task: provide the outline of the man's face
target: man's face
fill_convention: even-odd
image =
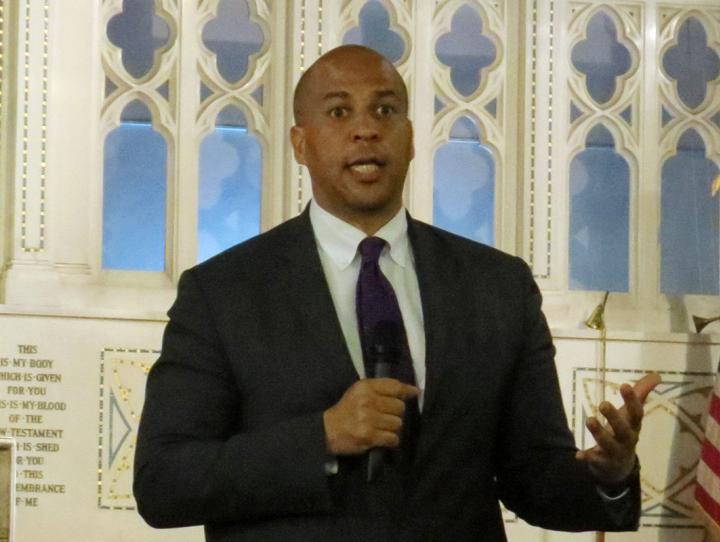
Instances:
[[[412,127],[407,115],[407,99],[403,82],[392,66],[380,56],[365,50],[349,48],[332,52],[314,67],[298,96],[297,125],[291,129],[291,138],[297,161],[308,168],[312,181],[314,198],[320,206],[347,222],[361,224],[368,220],[380,220],[380,226],[401,208],[403,186],[409,162],[413,158]]]

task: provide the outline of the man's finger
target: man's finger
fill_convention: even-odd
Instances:
[[[637,397],[641,403],[645,402],[648,394],[660,384],[662,380],[659,374],[653,372],[646,375],[641,379],[636,382],[633,388]]]
[[[403,384],[403,387],[399,396],[397,396],[401,399],[406,400],[420,396],[420,390],[418,387],[406,384]]]
[[[607,462],[607,454],[598,446],[585,450],[579,450],[576,454],[576,459],[590,463],[598,464]]]
[[[376,398],[374,404],[375,409],[381,413],[401,417],[405,410],[405,405],[404,401],[395,397],[381,395]]]
[[[611,403],[604,401],[599,407],[600,412],[605,416],[611,428],[616,440],[622,443],[634,446],[637,441],[637,428],[627,417],[622,415]]]
[[[586,423],[586,426],[593,436],[599,447],[606,453],[611,456],[620,456],[623,452],[622,447],[618,441],[614,437],[595,417],[589,417]]]
[[[638,432],[640,429],[644,413],[644,409],[643,404],[638,397],[633,387],[627,384],[623,384],[620,389],[621,396],[623,397],[624,403],[624,407],[630,426]]]
[[[397,448],[400,444],[400,439],[397,433],[392,431],[383,431],[378,433],[378,436],[375,442],[371,447],[378,447]]]
[[[378,417],[376,424],[376,428],[383,431],[387,431],[392,432],[397,434],[400,430],[402,426],[402,418],[397,416],[389,415],[382,415]]]
[[[377,394],[394,397],[404,400],[418,396],[420,392],[419,388],[408,384],[403,383],[398,380],[390,378],[375,378],[366,380]]]

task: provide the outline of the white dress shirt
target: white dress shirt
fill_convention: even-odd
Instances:
[[[356,312],[356,288],[361,262],[358,245],[367,235],[362,231],[331,214],[312,201],[310,205],[310,217],[323,269],[351,358],[359,376],[364,379],[365,373]],[[382,250],[379,261],[380,268],[391,284],[395,292],[403,319],[417,384],[421,391],[418,404],[422,407],[425,387],[425,336],[420,294],[413,255],[407,233],[407,220],[405,209],[401,210],[373,236],[385,239],[387,244]]]

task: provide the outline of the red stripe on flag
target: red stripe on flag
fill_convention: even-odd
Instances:
[[[720,437],[716,425],[720,425],[720,398],[717,393],[720,388],[720,381],[716,374],[716,385],[711,397],[705,431],[705,438],[701,450],[700,465],[704,464],[706,469],[703,481],[697,480],[695,490],[695,498],[698,504],[716,525],[720,525],[720,503],[712,495],[720,495]],[[707,429],[713,424],[712,430]]]
[[[714,392],[712,396],[709,412],[710,417],[711,415],[720,425],[720,397],[718,397],[717,392]]]
[[[720,504],[716,501],[713,498],[700,484],[697,484],[695,490],[695,496],[696,500],[705,511],[715,522],[720,523]]]
[[[717,443],[714,443],[706,439],[702,446],[701,457],[703,462],[711,469],[715,476],[720,478],[720,452],[716,447]]]

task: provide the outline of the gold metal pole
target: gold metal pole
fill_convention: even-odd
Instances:
[[[604,319],[604,314],[610,291],[606,291],[601,303],[595,307],[591,314],[585,322],[586,327],[600,331],[600,357],[597,369],[599,373],[599,377],[596,382],[596,388],[595,396],[598,401],[598,404],[605,400],[606,365],[607,329]],[[597,531],[595,538],[596,542],[605,542],[605,532]]]

